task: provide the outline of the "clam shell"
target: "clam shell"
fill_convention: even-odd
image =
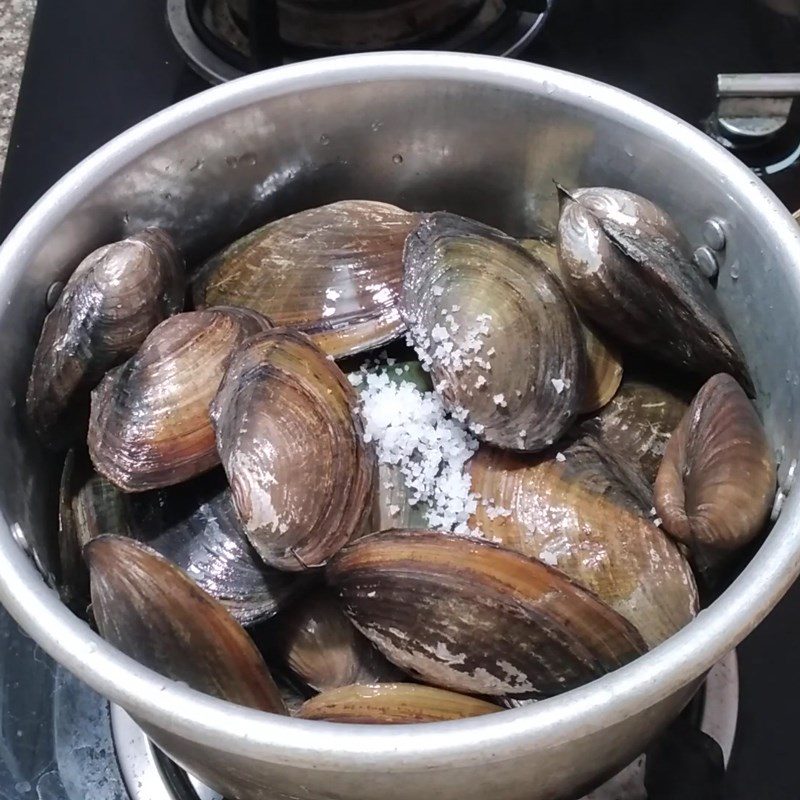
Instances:
[[[401,309],[423,364],[429,365],[435,388],[453,413],[466,416],[474,433],[488,442],[510,449],[536,451],[555,441],[568,428],[580,409],[585,369],[583,339],[576,314],[553,274],[514,240],[492,228],[450,213],[439,212],[424,216],[406,241],[404,295]]]
[[[635,626],[649,647],[654,647],[692,620],[698,609],[698,595],[691,568],[676,545],[645,516],[652,505],[647,485],[621,459],[591,437],[583,437],[554,455],[528,456],[482,447],[470,462],[472,488],[482,499],[469,525],[490,539],[522,553],[546,561],[595,594]]]
[[[734,378],[725,373],[711,378],[698,392],[669,441],[655,483],[655,503],[665,528],[672,535],[689,546],[702,569],[712,566],[730,552],[752,540],[763,528],[768,518],[776,487],[776,463],[760,419],[754,407]]]
[[[352,685],[328,690],[305,702],[297,714],[300,718],[364,724],[404,724],[453,720],[493,713],[502,709],[498,706],[480,699],[433,687],[407,683],[381,683],[373,685]]]
[[[204,590],[221,602],[239,624],[250,625],[271,617],[304,586],[296,577],[269,567],[262,562],[245,536],[233,507],[224,473],[220,468],[178,486],[130,495],[123,492],[93,470],[87,457],[71,451],[63,472],[60,502],[60,545],[63,581],[68,597],[88,597],[88,576],[80,549],[90,540],[107,532],[127,536],[148,545],[183,570]]]
[[[618,347],[605,336],[591,321],[579,317],[584,336],[587,367],[584,389],[579,410],[581,414],[591,413],[605,406],[614,396],[622,382],[623,374],[623,364],[622,355]],[[561,271],[555,245],[540,239],[526,239],[519,242],[523,247],[538,258],[561,280]]]
[[[34,356],[26,398],[27,414],[37,435],[45,444],[56,449],[66,447],[84,437],[88,418],[90,393],[107,371],[133,355],[153,328],[164,319],[182,309],[184,298],[183,261],[169,235],[160,229],[150,228],[130,237],[95,250],[78,265],[45,321]]]
[[[142,491],[180,483],[206,471],[219,463],[209,412],[209,407],[221,380],[226,363],[236,346],[252,335],[269,327],[269,322],[255,312],[234,308],[215,308],[175,315],[161,323],[150,333],[138,353],[124,365],[109,373],[93,392],[88,441],[90,454],[96,470],[125,491]]]
[[[323,565],[349,538],[363,530],[371,510],[375,465],[374,452],[364,443],[360,421],[354,415],[356,393],[342,372],[307,335],[283,328],[254,336],[233,355],[212,408],[218,450],[232,489],[234,504],[250,541],[266,562],[282,570],[296,571]]]
[[[127,655],[171,679],[184,682],[194,689],[243,706],[280,714],[286,713],[279,691],[253,642],[220,603],[199,588],[185,573],[147,546],[124,537],[104,535],[89,542],[83,550],[90,570],[92,607],[99,631],[104,638]]]
[[[325,587],[319,587],[280,617],[276,629],[276,652],[283,662],[313,690],[322,691],[352,684],[368,684],[401,678],[402,672],[382,656],[366,638],[362,636],[350,622],[342,610],[335,594]]]
[[[726,322],[713,288],[692,263],[688,246],[672,220],[663,210],[644,198],[630,192],[599,187],[579,189],[568,193],[560,189],[561,213],[558,228],[558,255],[566,291],[580,311],[605,331],[623,343],[689,372],[708,377],[719,371],[732,372],[751,392],[752,386],[740,347]]]
[[[690,399],[682,389],[654,383],[647,379],[626,377],[615,396],[595,417],[582,423],[582,428],[592,433],[607,446],[638,466],[650,486],[654,481],[670,436],[684,414]]]
[[[430,531],[387,531],[366,536],[349,544],[327,565],[327,578],[343,600],[345,612],[360,631],[390,660],[424,682],[467,693],[487,695],[550,695],[571,689],[621,666],[647,650],[641,636],[630,623],[592,594],[546,564],[484,540]]]
[[[347,200],[300,212],[270,223],[243,237],[207,262],[192,283],[195,306],[228,305],[252,308],[273,320],[276,325],[296,328],[307,332],[325,352],[340,357],[375,347],[396,338],[405,329],[396,306],[403,279],[402,252],[405,239],[418,216],[384,203],[364,200]]]

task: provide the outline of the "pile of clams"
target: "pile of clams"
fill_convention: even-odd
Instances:
[[[482,715],[570,690],[624,665],[667,639],[696,616],[704,589],[736,565],[738,552],[764,532],[775,489],[776,463],[752,398],[754,383],[711,285],[692,263],[688,244],[667,213],[643,197],[616,188],[559,189],[560,217],[555,242],[521,239],[449,212],[417,213],[374,201],[346,200],[269,222],[188,271],[169,232],[152,228],[91,252],[75,270],[45,321],[33,361],[27,397],[29,423],[43,444],[64,457],[59,510],[62,597],[114,646],[162,674],[232,703],[312,720],[366,723],[430,722]],[[419,458],[405,475],[374,438],[357,382],[377,365],[392,382],[429,399],[467,443],[460,479],[467,499],[460,525],[431,524],[411,478],[432,462]]]

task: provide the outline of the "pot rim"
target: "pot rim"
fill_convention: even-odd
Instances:
[[[577,689],[530,706],[467,720],[407,726],[364,726],[293,719],[250,710],[204,695],[146,668],[110,646],[68,610],[41,577],[12,536],[9,521],[0,516],[0,600],[22,627],[55,659],[143,723],[212,748],[281,765],[339,771],[369,766],[391,772],[504,760],[534,748],[581,738],[625,720],[689,685],[740,642],[772,609],[800,572],[800,537],[794,535],[800,513],[795,497],[789,495],[773,530],[749,564],[718,600],[669,640],[625,667]],[[0,309],[11,299],[18,264],[24,264],[71,209],[127,164],[178,132],[268,97],[362,81],[411,80],[473,81],[507,90],[553,95],[607,116],[623,116],[661,142],[701,160],[728,181],[759,210],[759,224],[786,253],[791,273],[786,277],[800,299],[800,232],[790,213],[748,169],[710,139],[680,119],[633,95],[590,79],[550,68],[489,56],[408,51],[392,53],[345,55],[277,68],[214,87],[163,110],[126,131],[82,161],[54,185],[20,221],[0,248]]]

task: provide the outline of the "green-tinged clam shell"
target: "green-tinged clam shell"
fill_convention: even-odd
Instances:
[[[409,683],[379,683],[371,685],[357,684],[328,690],[305,702],[298,712],[300,718],[364,724],[404,724],[453,720],[482,715],[499,711],[500,707],[481,699],[437,688]]]
[[[672,220],[662,209],[639,195],[618,189],[594,187],[560,192],[561,212],[558,228],[558,253],[562,276],[568,294],[581,312],[620,342],[689,372],[708,377],[720,371],[731,372],[752,392],[752,385],[740,348],[726,321],[712,286],[692,263],[688,246]]]
[[[328,580],[337,591],[351,620],[391,661],[425,682],[461,692],[488,695],[550,695],[571,689],[627,663],[647,649],[641,636],[627,620],[564,574],[536,560],[481,539],[429,531],[387,531],[360,538],[341,550],[326,568]]]
[[[511,449],[535,452],[556,440],[570,426],[581,406],[585,369],[583,338],[577,317],[560,284],[547,267],[514,240],[499,231],[457,215],[439,212],[423,216],[407,240],[404,256],[405,274],[402,312],[423,363],[429,364],[435,387],[453,414],[465,416],[474,432],[486,442]]]
[[[203,591],[181,570],[147,546],[124,537],[104,535],[89,542],[83,549],[90,569],[92,607],[98,629],[104,638],[127,655],[168,678],[186,683],[194,689],[243,706],[280,714],[286,713],[279,691],[253,642],[219,602]]]
[[[252,337],[233,355],[212,407],[218,452],[230,483],[235,506],[246,533],[259,555],[269,564],[283,570],[296,571],[323,565],[342,545],[364,530],[372,505],[375,464],[373,449],[365,443],[359,419],[355,416],[356,394],[344,374],[306,334],[286,329],[277,329]]]
[[[236,346],[254,334],[269,327],[271,323],[253,311],[236,308],[215,308],[175,315],[156,327],[133,358],[107,375],[93,392],[88,441],[90,455],[97,471],[125,491],[142,491],[176,484],[203,473],[219,463],[209,409],[230,356]]]
[[[132,356],[157,324],[183,308],[185,282],[182,259],[170,236],[164,230],[149,228],[123,240],[99,248],[86,257],[74,271],[44,323],[33,360],[26,401],[28,416],[36,433],[44,443],[56,449],[65,447],[84,438],[88,419],[90,392],[109,370]]]
[[[555,452],[533,456],[506,452],[483,446],[470,462],[472,489],[482,497],[471,523],[487,538],[551,564],[594,593],[633,624],[650,647],[655,647],[693,619],[698,609],[698,595],[691,569],[677,545],[648,518],[652,502],[649,488],[640,475],[609,448],[587,435]]]
[[[776,463],[760,419],[753,405],[734,378],[725,373],[711,378],[697,394],[669,440],[654,487],[656,507],[668,532],[690,547],[701,569],[713,566],[731,552],[751,541],[763,528],[768,518],[776,487]]]
[[[405,239],[418,216],[388,204],[364,200],[344,200],[275,220],[243,237],[210,259],[193,280],[193,294],[196,307],[230,305],[251,308],[270,318],[277,326],[288,326],[305,331],[329,354],[340,357],[370,349],[396,338],[404,328],[397,306],[403,278],[402,252]]]

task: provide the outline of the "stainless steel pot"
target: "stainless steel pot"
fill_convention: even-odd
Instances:
[[[696,247],[708,234],[721,265],[718,290],[754,373],[767,429],[781,454],[780,481],[788,489],[800,450],[800,371],[800,234],[791,216],[745,168],[693,128],[636,98],[585,78],[512,61],[452,54],[401,53],[344,57],[278,69],[215,88],[159,113],[114,140],[75,168],[41,199],[0,248],[0,433],[0,601],[48,652],[101,693],[127,709],[170,755],[230,798],[311,798],[411,800],[538,800],[573,797],[628,761],[680,710],[708,668],[754,628],[800,572],[799,498],[789,495],[769,537],[735,583],[692,624],[637,662],[578,690],[522,709],[459,722],[393,728],[339,725],[274,717],[229,705],[162,678],[112,649],[65,609],[23,550],[28,546],[45,573],[50,569],[55,523],[53,461],[25,435],[21,409],[29,366],[51,282],[65,278],[86,251],[148,223],[173,226],[191,257],[198,258],[264,219],[342,197],[376,198],[413,208],[444,208],[478,218],[519,235],[552,230],[557,213],[552,178],[569,184],[602,184],[636,189],[671,211]]]

